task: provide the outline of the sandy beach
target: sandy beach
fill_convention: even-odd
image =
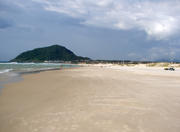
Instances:
[[[92,65],[84,67],[44,72],[34,74],[24,75],[22,81],[5,85],[0,94],[0,132],[180,132],[180,70],[172,71],[165,71],[161,68],[131,67],[125,67],[108,65],[100,66],[90,66]]]

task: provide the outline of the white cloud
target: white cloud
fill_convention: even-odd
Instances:
[[[57,13],[62,13],[75,18],[79,18],[85,20],[81,23],[83,24],[101,27],[124,30],[136,29],[144,31],[151,37],[158,39],[164,39],[174,34],[179,31],[180,19],[180,14],[179,16],[180,8],[180,1],[176,0],[142,0],[144,1],[136,0],[33,0],[34,2],[38,2],[43,4],[45,10],[59,12]]]

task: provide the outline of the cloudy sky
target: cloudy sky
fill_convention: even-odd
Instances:
[[[21,52],[31,49],[55,44],[59,44],[64,46],[76,53],[78,55],[87,56],[93,59],[114,59],[145,60],[180,60],[180,0],[0,0],[0,61],[12,59]]]

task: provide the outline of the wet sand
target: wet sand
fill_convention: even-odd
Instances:
[[[179,71],[169,72],[153,72],[149,69],[146,71],[145,69],[139,70],[135,72],[130,69],[112,68],[91,66],[72,69],[68,69],[53,71],[42,72],[37,74],[23,75],[24,81],[8,84],[2,90],[0,94],[0,132],[180,132],[180,76]]]

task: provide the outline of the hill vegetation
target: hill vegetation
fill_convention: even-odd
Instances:
[[[89,58],[85,57],[78,56],[73,53],[73,52],[66,48],[62,46],[58,45],[54,45],[47,47],[39,48],[32,50],[24,52],[17,56],[15,59],[14,59],[10,61],[17,62],[36,62],[53,61],[75,61],[90,60]]]

